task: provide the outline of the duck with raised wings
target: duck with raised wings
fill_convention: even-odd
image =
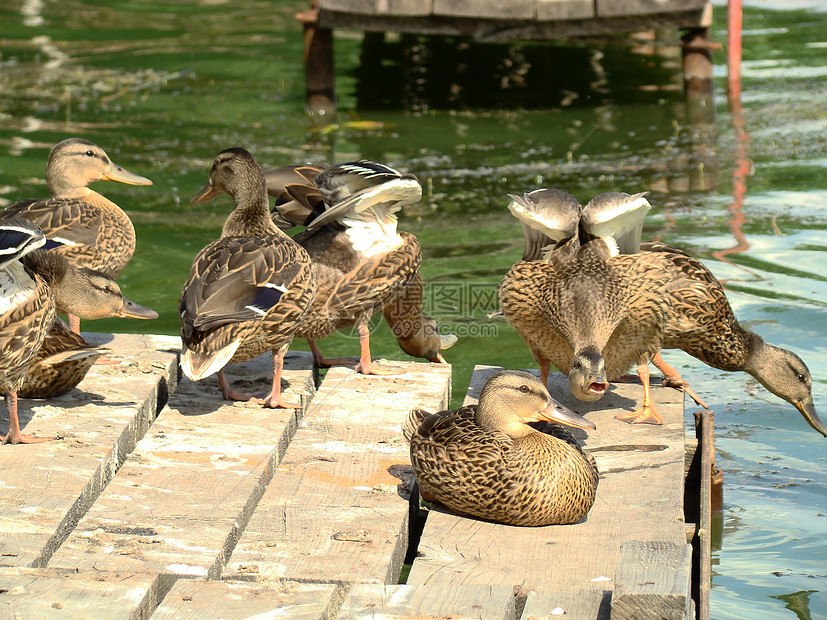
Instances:
[[[186,375],[196,381],[217,372],[224,399],[252,401],[268,407],[298,407],[297,403],[286,401],[281,394],[281,379],[284,355],[310,307],[316,287],[310,258],[305,250],[275,226],[271,220],[264,175],[252,156],[241,147],[224,150],[215,158],[207,185],[192,199],[193,203],[205,202],[225,192],[231,197],[236,206],[225,222],[220,238],[204,247],[195,258],[179,302],[184,350],[180,364]],[[274,367],[271,391],[262,397],[234,391],[224,376],[223,369],[225,365],[253,358],[272,350]]]
[[[5,208],[0,214],[2,218],[17,216],[31,220],[39,226],[47,238],[46,248],[64,255],[76,266],[94,269],[113,279],[117,278],[134,255],[136,241],[134,228],[128,215],[116,204],[87,186],[101,179],[135,185],[152,185],[149,179],[130,172],[113,162],[102,148],[94,143],[81,138],[69,138],[55,145],[50,153],[46,169],[46,179],[51,197],[47,199],[34,199],[17,202]],[[68,320],[73,331],[79,334],[79,319],[71,314]]]
[[[411,412],[402,433],[410,442],[411,460],[422,498],[427,501],[437,501],[456,513],[511,525],[534,526],[575,523],[585,517],[594,502],[598,480],[598,472],[593,458],[582,450],[576,440],[561,424],[580,428],[595,429],[594,424],[554,400],[537,377],[523,371],[502,371],[492,376],[483,387],[478,404],[432,414],[416,409]],[[528,425],[535,422],[543,423],[540,431]]]
[[[360,342],[360,356],[355,369],[364,374],[387,374],[395,372],[380,368],[371,361],[369,337],[369,320],[380,308],[403,349],[409,354],[444,363],[440,351],[454,344],[456,337],[440,335],[435,320],[422,314],[421,248],[415,235],[397,230],[396,211],[421,199],[421,186],[415,177],[375,162],[361,160],[337,165],[324,170],[310,166],[290,166],[268,173],[268,190],[276,199],[277,220],[307,227],[294,238],[305,247],[312,259],[317,281],[317,296],[297,335],[308,339],[317,365],[324,367],[348,361],[324,359],[315,342],[340,329],[356,326]]]
[[[35,360],[55,318],[57,309],[70,310],[85,318],[93,319],[120,314],[126,316],[130,311],[138,318],[152,318],[158,315],[150,310],[124,300],[116,283],[105,275],[87,268],[78,268],[70,264],[65,257],[40,249],[46,244],[46,238],[36,225],[23,218],[13,217],[0,220],[0,322],[0,387],[3,391],[9,415],[9,430],[0,443],[33,443],[47,441],[53,438],[21,434],[17,412],[18,392],[24,384],[25,376]],[[123,309],[129,302],[129,310]]]
[[[602,195],[581,209],[576,199],[563,191],[541,189],[519,196],[513,196],[509,208],[526,226],[541,234],[533,238],[527,232],[527,257],[543,254],[543,260],[522,260],[513,266],[499,286],[500,304],[504,315],[523,337],[540,368],[541,378],[546,382],[551,364],[567,375],[572,393],[581,401],[599,400],[609,388],[609,382],[620,378],[631,366],[636,365],[644,393],[641,409],[618,418],[629,422],[660,424],[663,420],[656,411],[650,394],[648,363],[658,351],[670,310],[668,259],[653,253],[641,254],[621,253],[639,245],[643,217],[650,207],[642,193],[617,201],[618,196]]]

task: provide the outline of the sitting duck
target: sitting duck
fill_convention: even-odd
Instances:
[[[224,399],[250,401],[268,407],[294,408],[300,404],[285,400],[281,394],[281,379],[284,355],[302,323],[315,295],[315,279],[308,253],[274,224],[270,216],[265,180],[261,169],[249,153],[241,148],[230,148],[218,154],[214,161],[208,183],[190,202],[197,203],[208,201],[225,192],[233,199],[235,207],[224,225],[220,238],[204,247],[195,258],[179,302],[184,350],[181,359],[182,370],[192,380],[196,381],[217,372]],[[251,359],[272,350],[274,366],[271,391],[264,396],[235,392],[222,373],[225,365]]]
[[[0,220],[0,341],[0,387],[3,391],[9,415],[9,431],[2,439],[2,443],[34,443],[46,441],[54,438],[21,434],[17,412],[17,399],[26,377],[52,327],[58,310],[68,310],[83,318],[94,319],[118,315],[139,318],[155,318],[157,313],[124,299],[116,283],[104,274],[87,268],[74,267],[64,256],[40,249],[46,244],[46,237],[35,224],[24,218],[12,217]]]
[[[294,238],[306,249],[312,260],[317,283],[317,296],[297,335],[308,339],[316,365],[325,367],[350,360],[324,358],[315,342],[340,329],[356,326],[360,342],[360,355],[355,369],[364,374],[390,374],[394,371],[378,367],[371,359],[369,337],[369,321],[377,310],[381,309],[405,353],[444,364],[440,351],[454,344],[456,337],[440,335],[435,320],[422,314],[421,248],[415,235],[398,231],[395,213],[406,205],[419,202],[422,189],[414,176],[372,161],[361,160],[337,165],[323,170],[312,166],[288,166],[268,173],[268,192],[276,197],[275,218],[283,226],[302,225],[307,227]]]
[[[0,212],[0,218],[19,216],[35,222],[47,237],[46,248],[64,255],[75,265],[96,270],[113,279],[117,278],[131,259],[135,250],[135,232],[130,218],[118,205],[87,186],[101,179],[135,185],[152,185],[151,180],[133,173],[114,163],[99,145],[81,138],[70,138],[57,143],[50,152],[46,169],[46,179],[51,197],[46,199],[31,199],[14,203]],[[79,319],[71,314],[68,320],[73,331],[79,334]]]
[[[561,424],[580,428],[595,429],[594,424],[554,400],[542,382],[528,372],[508,370],[496,373],[484,384],[478,404],[432,414],[416,409],[410,413],[402,432],[410,443],[411,460],[422,499],[429,502],[439,502],[455,513],[511,525],[534,526],[574,523],[584,518],[594,502],[598,480],[598,472],[593,458],[582,450],[573,436]],[[539,431],[528,424],[542,422]]]

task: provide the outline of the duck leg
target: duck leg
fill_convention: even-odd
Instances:
[[[80,319],[78,316],[68,313],[67,318],[69,326],[70,331],[80,336]]]
[[[283,371],[283,362],[287,349],[287,345],[279,351],[273,351],[273,378],[271,390],[263,399],[255,398],[252,401],[259,403],[268,408],[290,408],[294,409],[302,407],[300,402],[288,401],[282,398],[281,393],[281,379]]]
[[[5,394],[5,400],[9,416],[9,432],[4,436],[0,437],[0,444],[28,444],[45,442],[57,439],[56,437],[38,437],[34,435],[22,435],[20,430],[17,410],[18,400],[16,391],[8,390]]]
[[[360,346],[360,360],[354,371],[367,375],[389,375],[402,374],[400,371],[388,369],[380,369],[373,365],[371,359],[369,343],[369,327],[367,322],[360,323],[357,328],[359,336]]]
[[[346,357],[336,358],[325,358],[322,354],[315,341],[308,339],[309,346],[313,355],[315,365],[320,368],[329,368],[336,365],[345,366],[353,366],[360,361],[356,358],[350,358]]]
[[[651,398],[649,382],[649,371],[647,362],[642,362],[637,365],[638,374],[644,391],[642,407],[634,412],[629,414],[615,416],[616,419],[633,423],[662,424],[663,421],[660,415],[656,412],[653,402]]]
[[[660,351],[652,359],[653,364],[662,372],[663,376],[662,385],[682,390],[692,398],[695,403],[705,409],[709,409],[708,405],[693,391],[686,380],[682,378],[680,374],[675,368],[668,364],[663,360]]]

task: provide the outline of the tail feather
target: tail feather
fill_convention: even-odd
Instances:
[[[210,353],[201,353],[195,352],[190,349],[186,349],[181,357],[180,363],[182,370],[187,377],[194,381],[200,380],[217,372],[227,365],[234,355],[240,344],[240,341],[234,341],[216,352]]]

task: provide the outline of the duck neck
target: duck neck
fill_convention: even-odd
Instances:
[[[767,385],[766,381],[773,376],[775,366],[779,361],[781,351],[779,348],[767,343],[758,335],[751,331],[747,331],[745,342],[745,356],[743,370],[747,372],[759,381],[765,387],[774,393],[777,392]]]
[[[501,402],[496,403],[496,406],[491,406],[486,399],[481,398],[477,407],[475,415],[476,419],[478,425],[486,430],[503,432],[516,441],[520,440],[535,431],[525,423],[519,421],[509,416],[507,421],[500,412],[502,407],[508,405]]]
[[[266,235],[281,235],[287,237],[273,223],[270,215],[268,199],[264,179],[257,178],[248,184],[244,184],[233,190],[230,194],[236,206],[225,222],[222,232],[222,237],[244,237]]]

